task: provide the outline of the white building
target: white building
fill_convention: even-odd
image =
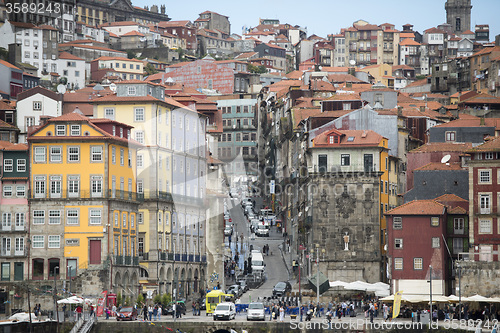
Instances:
[[[150,33],[150,28],[146,25],[141,24],[137,22],[129,21],[123,21],[119,22],[111,22],[100,25],[99,27],[109,32],[116,34],[117,36],[121,36],[125,34],[133,31],[137,31],[145,35]]]
[[[16,106],[16,117],[17,125],[20,131],[19,136],[19,143],[26,143],[27,134],[29,127],[40,125],[40,118],[44,116],[53,117],[62,116],[62,95],[56,93],[40,86],[37,87],[27,90],[19,94]]]
[[[77,90],[85,87],[86,79],[86,75],[85,70],[86,64],[84,59],[78,57],[71,54],[67,52],[63,52],[59,55],[59,59],[57,61],[57,73],[62,77],[67,77],[67,83],[66,85],[68,89]]]

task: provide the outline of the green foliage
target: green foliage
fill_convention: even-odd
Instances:
[[[166,293],[164,294],[163,294],[161,302],[164,307],[165,307],[170,303],[172,299],[171,294],[167,293]]]
[[[261,74],[268,72],[267,71],[266,67],[262,65],[258,66],[255,66],[251,64],[248,64],[248,71],[252,73],[256,73]]]
[[[134,52],[131,50],[127,50],[127,57],[128,59],[132,59],[135,58],[135,52]]]
[[[144,298],[142,294],[139,294],[136,300],[136,304],[138,308],[143,306],[144,302]]]
[[[60,84],[66,85],[68,80],[66,77],[61,77],[59,81]]]
[[[117,296],[116,300],[117,302],[117,306],[121,305],[122,303],[122,299],[123,301],[121,293],[118,293]]]
[[[148,63],[147,64],[144,68],[144,70],[148,75],[152,75],[153,74],[158,73],[158,72],[154,67],[152,64]]]
[[[427,77],[424,75],[416,75],[416,79],[419,80],[425,79]]]
[[[123,305],[128,305],[126,306],[130,305],[130,303],[131,301],[129,296],[127,296],[125,300],[125,304]]]
[[[0,59],[7,61],[8,59],[8,50],[4,48],[0,47]]]
[[[153,299],[153,302],[156,304],[160,303],[162,299],[161,295],[160,294],[156,294]]]
[[[183,59],[184,55],[184,50],[181,48],[177,48],[176,51],[178,53],[179,59]]]

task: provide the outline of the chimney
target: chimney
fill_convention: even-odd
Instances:
[[[420,106],[420,112],[424,113],[425,111],[425,106]]]
[[[398,116],[402,116],[403,107],[402,106],[398,106],[398,113],[397,114]]]

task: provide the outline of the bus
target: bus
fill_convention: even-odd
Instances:
[[[226,298],[230,297],[228,298],[234,299],[234,295],[225,293],[221,290],[213,290],[206,294],[206,299],[205,303],[206,307],[206,315],[208,316],[209,313],[214,313],[215,309],[219,303],[226,302]]]

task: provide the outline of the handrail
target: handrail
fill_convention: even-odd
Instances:
[[[89,333],[92,328],[94,324],[97,320],[97,318],[94,314],[94,316],[90,316],[89,320],[85,322],[85,323],[80,333]]]
[[[77,333],[80,328],[84,323],[85,321],[83,317],[81,317],[75,324],[73,328],[71,329],[70,333]]]

